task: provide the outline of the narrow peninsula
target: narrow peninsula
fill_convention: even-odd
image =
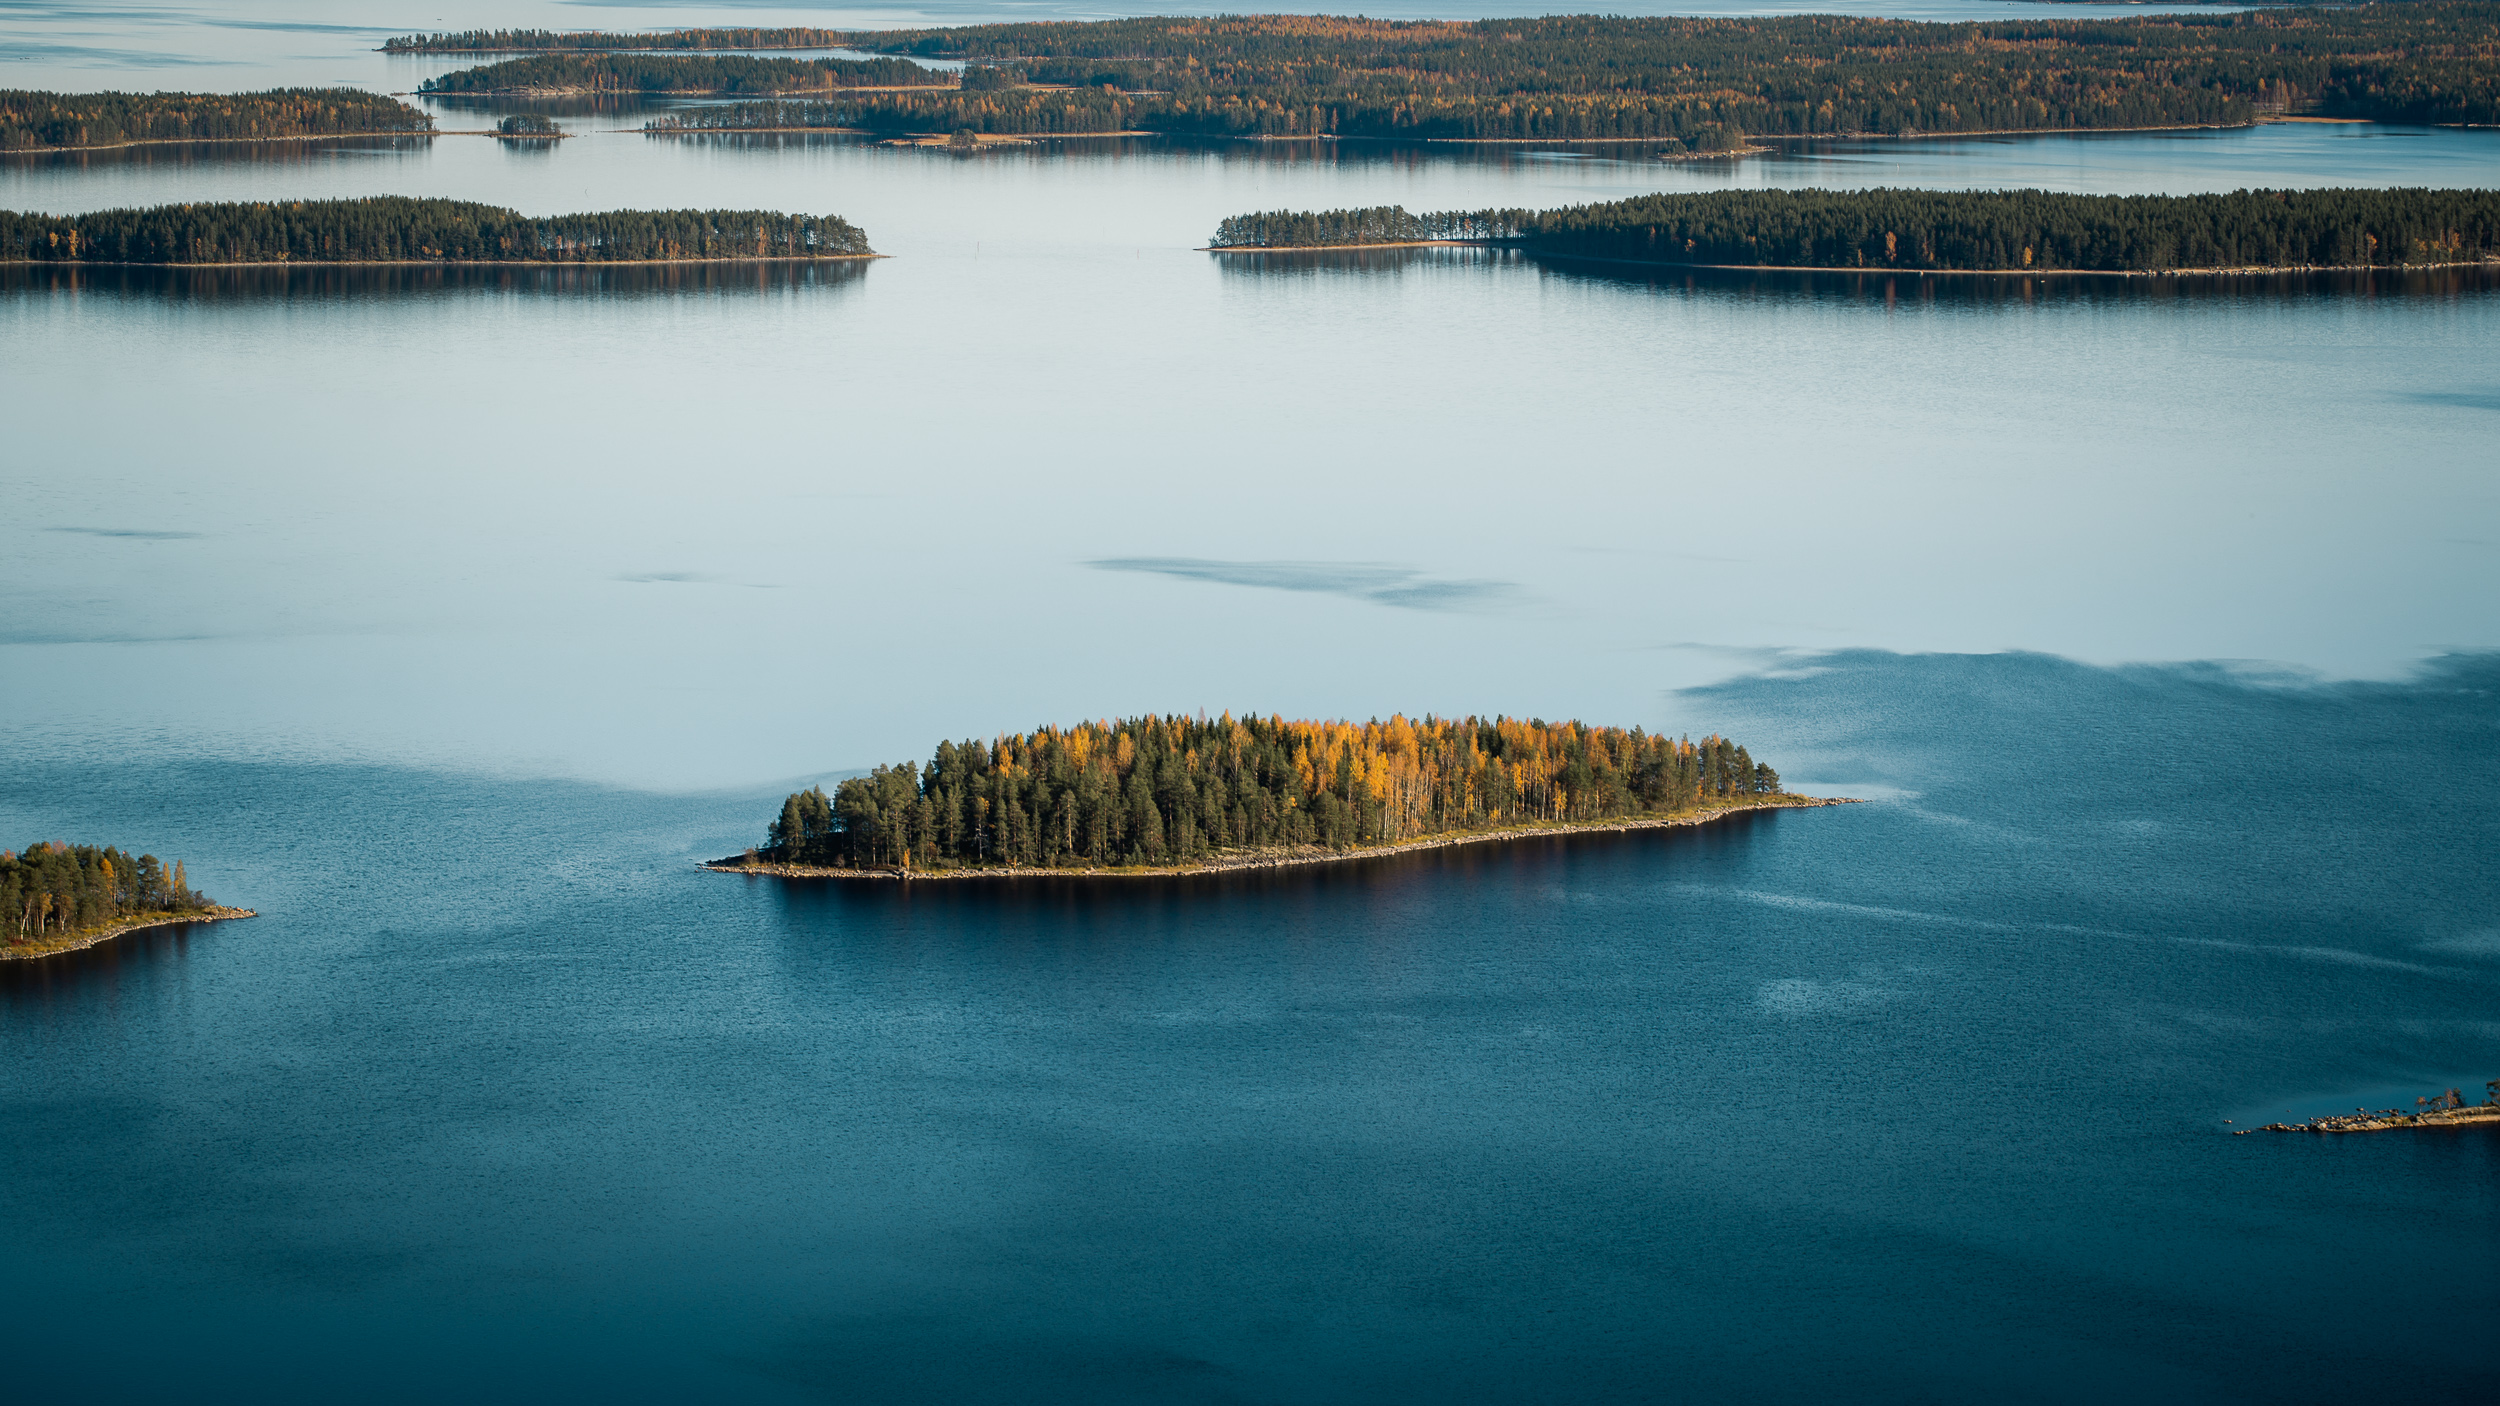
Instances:
[[[432,117],[387,95],[347,88],[292,88],[235,94],[101,92],[80,94],[0,89],[0,151],[83,149],[170,142],[291,140],[315,137],[434,134]]]
[[[2500,5],[2488,0],[2415,0],[2411,3],[2257,8],[2243,12],[1941,22],[1827,15],[1694,17],[1548,16],[1456,21],[1400,21],[1338,16],[1240,15],[1014,23],[871,31],[683,31],[638,35],[493,31],[393,41],[422,52],[708,50],[816,41],[889,56],[966,63],[966,82],[835,98],[808,124],[727,107],[683,114],[670,132],[800,126],[1003,136],[1142,134],[1253,139],[1644,144],[1662,155],[1739,152],[1791,139],[2217,127],[2304,116],[2412,123],[2500,123]],[[719,56],[714,79],[676,80],[678,91],[732,92],[725,79],[756,59]],[[995,81],[973,82],[973,66],[992,70]]]
[[[1225,716],[1147,715],[940,745],[927,764],[902,763],[788,797],[759,848],[704,866],[725,872],[845,879],[1169,875],[1310,864],[1546,834],[1695,825],[1747,810],[1848,803],[1784,792],[1776,771],[1727,738],[1678,739],[1639,730],[1492,717],[1318,721]]]
[[[2236,1136],[2255,1131],[2333,1134],[2471,1126],[2500,1127],[2500,1080],[2486,1081],[2486,1097],[2480,1105],[2468,1105],[2457,1087],[2415,1099],[2412,1111],[2396,1108],[2377,1110],[2358,1108],[2351,1114],[2324,1115],[2296,1122],[2266,1124],[2259,1128],[2237,1130]]]
[[[258,916],[252,910],[220,906],[189,886],[184,865],[178,860],[169,867],[152,854],[133,856],[117,848],[66,844],[53,840],[29,845],[21,852],[0,851],[0,927],[7,935],[0,947],[0,960],[37,958],[86,948],[127,932],[169,924],[216,921]]]
[[[438,199],[378,197],[348,200],[206,204],[111,210],[68,216],[0,211],[0,263],[178,265],[314,264],[568,264],[811,260],[876,258],[864,232],[837,217],[720,210],[612,211],[539,218],[484,204]]]
[[[1710,267],[1815,269],[1853,271],[2147,273],[2438,266],[2500,262],[2500,191],[2408,189],[2255,190],[2184,196],[2091,196],[2038,191],[1759,190],[1649,196],[1548,211],[1501,209],[1411,214],[1401,207],[1241,215],[1222,221],[1209,246],[1218,253],[1460,243],[1512,248],[1540,256]]]
[[[851,59],[807,59],[602,53],[539,55],[461,70],[426,80],[418,90],[427,95],[556,95],[625,93],[748,96],[839,90],[955,87],[956,73],[899,58]]]

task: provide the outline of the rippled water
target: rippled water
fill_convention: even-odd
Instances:
[[[774,206],[851,217],[893,258],[834,269],[9,271],[1,275],[0,844],[58,835],[180,855],[205,889],[266,915],[0,972],[0,1119],[22,1388],[37,1398],[549,1395],[847,1400],[2353,1399],[2390,1379],[2423,1400],[2489,1397],[2491,1135],[2235,1139],[2228,1129],[2500,1077],[2492,608],[2500,590],[2493,279],[2461,272],[2192,281],[1712,275],[1440,250],[1218,259],[1195,249],[1223,215],[1270,207],[1545,205],[1730,185],[2031,186],[2112,193],[2330,184],[2500,185],[2500,133],[2303,124],[2218,133],[1802,144],[1735,164],[1526,149],[1070,142],[964,160],[841,139],[647,139],[594,111],[552,152],[476,139],[185,147],[0,159],[0,209],[399,193],[485,199],[543,212],[625,205]],[[749,883],[689,868],[751,842],[787,783],[1043,720],[1197,706],[1326,715],[1487,710],[1738,734],[1794,782],[1873,801],[1693,832],[1454,852],[1298,875],[1117,888],[839,889]],[[847,22],[848,12],[532,8],[427,16],[0,5],[0,77],[67,87],[416,81],[378,34],[473,23]]]

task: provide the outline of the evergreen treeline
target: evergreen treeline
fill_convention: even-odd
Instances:
[[[126,917],[162,912],[173,914],[210,908],[211,900],[189,888],[183,866],[178,860],[169,869],[153,855],[132,856],[118,848],[68,845],[55,841],[29,845],[22,853],[0,851],[0,927],[11,944],[64,935]]]
[[[442,75],[423,82],[419,91],[429,94],[467,94],[525,91],[762,94],[832,90],[845,88],[914,86],[953,87],[955,74],[894,57],[862,60],[628,54],[553,54],[510,60]]]
[[[2257,190],[2186,196],[2090,196],[2037,191],[1967,192],[1881,189],[1864,191],[1742,191],[1652,196],[1551,211],[1493,210],[1412,215],[1400,208],[1244,215],[1221,223],[1215,247],[1287,247],[1467,239],[1509,240],[1533,252],[1686,264],[1925,270],[2056,270],[2130,271],[2211,268],[2389,266],[2452,263],[2500,258],[2500,191],[2399,189]]]
[[[872,253],[863,232],[839,218],[758,211],[611,211],[538,218],[487,205],[439,199],[375,197],[349,200],[164,206],[64,216],[0,211],[0,261],[178,264],[369,261],[591,262],[846,256]]]
[[[2246,123],[2267,111],[2304,111],[2396,121],[2500,123],[2500,4],[2492,0],[2426,0],[2335,9],[1943,24],[1835,16],[1641,19],[1577,16],[1444,23],[1268,15],[997,25],[850,35],[859,48],[1014,65],[1036,83],[1069,86],[1002,103],[998,94],[948,91],[829,110],[825,126],[1038,133],[1137,130],[1204,135],[1521,139],[1647,139],[1721,150],[1749,135],[1893,134]],[[706,117],[686,125],[757,126],[732,117]]]
[[[432,117],[389,96],[352,89],[296,89],[237,94],[135,93],[110,92],[79,94],[0,89],[0,150],[113,145],[135,141],[287,138],[309,136],[426,132],[433,130]]]
[[[939,746],[926,765],[904,763],[788,797],[760,853],[774,861],[842,867],[1181,863],[1225,849],[1313,845],[1344,849],[1523,820],[1591,821],[1673,813],[1705,804],[1742,804],[1781,794],[1778,774],[1726,739],[1679,740],[1640,731],[1495,718],[1314,722],[1224,717],[1146,716]]]
[[[393,53],[448,52],[515,52],[539,50],[628,50],[813,49],[846,47],[849,37],[841,31],[793,27],[682,29],[651,33],[498,29],[400,36],[386,40],[381,51]]]

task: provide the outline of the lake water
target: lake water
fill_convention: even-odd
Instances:
[[[722,204],[843,214],[893,258],[834,270],[16,272],[0,278],[0,844],[58,835],[183,856],[201,887],[266,915],[0,972],[0,1154],[29,1399],[524,1396],[842,1400],[2350,1399],[2394,1379],[2421,1399],[2487,1400],[2496,1142],[2488,1135],[2233,1139],[2230,1129],[2500,1077],[2499,639],[2500,298],[2481,274],[2174,281],[1691,275],[1448,251],[1220,259],[1197,250],[1223,215],[1276,207],[1547,205],[1724,186],[1907,185],[2162,193],[2266,185],[2500,185],[2500,133],[2303,124],[2230,132],[1802,145],[1732,164],[1524,149],[1075,142],[962,159],[832,138],[645,139],[621,113],[576,113],[551,152],[470,137],[0,159],[0,209],[411,193],[558,210]],[[1496,711],[1736,734],[1797,784],[1872,801],[1696,832],[1530,845],[1225,882],[860,891],[746,882],[690,868],[753,841],[788,785],[1038,721],[1204,706],[1315,715]],[[438,21],[349,6],[131,10],[0,4],[0,49],[13,86],[222,88],[340,80],[405,90],[428,70],[368,50],[416,26],[865,22],[861,11],[479,7]]]

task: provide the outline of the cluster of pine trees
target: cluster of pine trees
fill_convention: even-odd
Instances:
[[[1683,264],[1868,269],[2157,271],[2174,269],[2402,266],[2500,259],[2500,191],[2408,189],[2257,190],[2185,196],[2088,196],[2031,190],[1963,192],[1878,189],[1865,191],[1740,191],[1652,196],[1552,211],[1492,210],[1412,215],[1400,208],[1249,214],[1221,222],[1215,247],[1302,247],[1441,239],[1503,240],[1533,252]]]
[[[856,256],[871,253],[865,233],[839,218],[760,211],[611,211],[538,218],[474,202],[375,196],[348,200],[165,206],[62,216],[0,211],[0,261],[184,264],[374,261],[594,262]]]
[[[1226,716],[1145,716],[941,745],[925,766],[907,762],[788,797],[761,853],[775,861],[840,867],[1153,864],[1188,862],[1221,850],[1314,845],[1341,849],[1523,821],[1591,821],[1672,813],[1707,804],[1745,804],[1782,793],[1776,772],[1727,739],[1681,740],[1641,731],[1505,718],[1317,722]]]
[[[183,865],[178,860],[169,869],[153,855],[132,856],[116,847],[70,846],[56,841],[28,845],[22,853],[0,851],[0,927],[11,944],[67,934],[129,916],[194,911],[212,906],[210,900],[189,888]]]
[[[2500,4],[2490,0],[2425,0],[2337,9],[1945,24],[1821,15],[1714,19],[1571,16],[1466,22],[1411,22],[1277,15],[1020,24],[852,34],[858,48],[1013,65],[1037,83],[1063,85],[1010,105],[956,89],[829,110],[824,125],[924,131],[1063,133],[1133,130],[1216,136],[1338,136],[1483,139],[1643,139],[1721,150],[1749,135],[1888,134],[2232,124],[2278,109],[2418,122],[2500,122]],[[723,127],[765,125],[714,118]]]
[[[849,37],[840,31],[798,27],[680,29],[647,33],[497,29],[441,33],[420,33],[386,39],[381,51],[391,53],[456,52],[518,52],[538,50],[625,50],[812,49],[846,47]]]
[[[518,92],[712,93],[750,95],[898,86],[954,87],[956,75],[897,57],[857,60],[622,54],[543,54],[467,69],[425,80],[419,91],[442,95]]]
[[[429,115],[388,96],[359,90],[294,88],[242,94],[118,93],[69,94],[26,90],[0,90],[0,150],[113,145],[137,141],[289,138],[307,136],[430,132],[434,125]]]

